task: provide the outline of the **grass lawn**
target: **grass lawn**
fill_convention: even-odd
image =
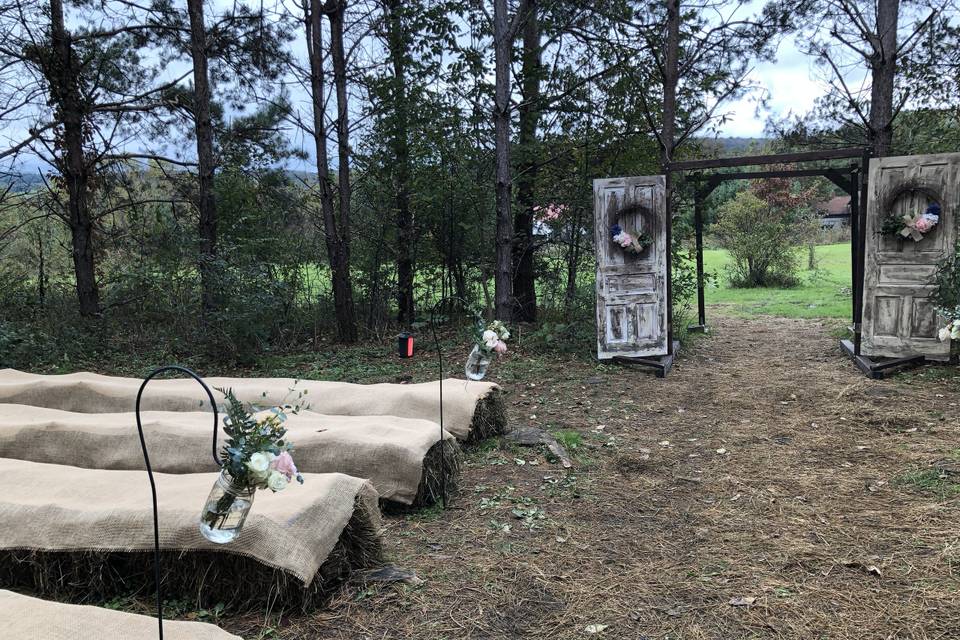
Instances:
[[[804,268],[799,274],[801,281],[800,286],[788,289],[738,289],[729,287],[725,267],[730,263],[730,256],[724,249],[704,250],[705,271],[716,275],[715,283],[708,283],[705,296],[708,305],[717,304],[726,306],[735,313],[745,315],[769,315],[796,318],[828,318],[849,319],[852,307],[850,243],[816,246],[816,270],[806,270],[806,249],[800,250],[800,259]]]

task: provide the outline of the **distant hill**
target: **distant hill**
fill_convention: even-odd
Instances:
[[[774,140],[770,138],[738,137],[722,137],[713,139],[698,139],[697,141],[702,145],[703,149],[707,156],[724,157],[728,156],[745,155],[752,153],[759,153]]]
[[[0,186],[5,188],[9,185],[13,184],[12,192],[22,192],[29,191],[44,183],[44,179],[40,172],[36,170],[0,175]]]

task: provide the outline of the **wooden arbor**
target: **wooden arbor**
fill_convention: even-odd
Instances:
[[[695,209],[696,262],[698,293],[698,323],[690,329],[702,331],[706,330],[703,257],[703,208],[705,199],[724,181],[733,180],[821,176],[828,179],[851,196],[851,245],[854,337],[859,355],[863,279],[862,266],[863,224],[866,195],[866,170],[869,160],[869,151],[862,148],[844,148],[829,150],[689,161],[671,163],[668,170],[678,172],[697,172],[688,178],[699,183],[695,191]],[[839,160],[855,160],[846,167],[830,167],[748,171],[700,173],[705,169],[790,164]]]
[[[869,322],[871,351],[863,352],[864,306],[874,315],[874,297],[887,304],[894,295],[872,296],[883,283],[880,263],[888,242],[877,237],[878,207],[887,206],[870,196],[870,179],[877,181],[875,192],[880,193],[888,189],[881,170],[887,165],[920,175],[933,172],[946,190],[956,189],[958,179],[956,167],[960,167],[960,154],[883,159],[872,165],[869,148],[843,148],[830,150],[678,162],[672,163],[668,170],[676,172],[695,172],[691,179],[698,183],[695,193],[695,220],[698,297],[698,324],[690,329],[706,332],[703,261],[703,202],[722,181],[731,180],[815,176],[826,177],[851,197],[852,330],[854,339],[841,341],[842,348],[862,372],[872,378],[881,378],[895,369],[925,363],[927,356],[875,348],[877,322]],[[916,291],[926,283],[919,281],[893,282],[908,292],[897,308],[896,327],[901,341],[931,343],[930,324],[935,322],[935,315],[927,302]],[[848,166],[703,173],[702,170],[835,161],[850,160]],[[953,219],[944,218],[942,237],[953,237]],[[909,273],[919,274],[923,265],[909,259],[905,264]],[[871,299],[864,303],[865,281],[871,286]],[[936,251],[944,252],[945,242],[937,242]],[[895,256],[892,261],[894,270],[900,267]],[[871,274],[864,273],[869,257]],[[871,242],[868,248],[868,228]]]
[[[943,346],[932,347],[931,326],[936,325],[936,316],[925,296],[929,287],[923,276],[948,249],[955,232],[952,211],[960,205],[955,193],[960,185],[960,153],[882,159],[872,163],[869,148],[840,148],[828,150],[674,162],[667,166],[668,173],[690,172],[689,179],[695,182],[695,216],[698,323],[691,330],[707,331],[704,290],[703,245],[703,208],[705,199],[724,181],[733,180],[821,176],[828,179],[851,197],[851,240],[852,340],[841,340],[841,347],[864,373],[873,378],[881,378],[894,369],[925,363],[928,351],[937,360],[942,354]],[[936,241],[914,251],[890,250],[890,241],[879,237],[876,226],[880,213],[878,208],[889,207],[883,195],[891,189],[908,190],[917,179],[925,184],[931,180],[940,186],[944,216]],[[665,347],[654,353],[667,353],[656,358],[614,356],[615,361],[654,367],[661,378],[669,371],[674,351],[672,317],[673,297],[669,258],[665,266],[665,300],[660,300],[665,317]],[[662,233],[669,248],[672,234],[671,198],[665,193],[662,202],[664,211]],[[806,164],[797,168],[769,170],[705,171],[710,170]],[[864,350],[864,326],[868,329],[868,342]],[[595,188],[605,188],[606,181],[595,181]],[[871,287],[865,305],[865,282]],[[864,308],[871,313],[864,325]],[[891,341],[904,347],[897,351],[891,345]],[[605,218],[597,233],[605,232]],[[665,176],[644,177],[665,181]],[[872,273],[865,274],[868,259]],[[902,254],[926,254],[904,258]],[[914,343],[924,348],[912,350]],[[602,344],[597,354],[605,353]],[[836,161],[848,161],[838,167]],[[618,184],[626,179],[612,179]]]

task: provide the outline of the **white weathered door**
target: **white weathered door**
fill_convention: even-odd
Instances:
[[[933,289],[930,282],[939,261],[955,246],[957,230],[955,226],[960,186],[960,153],[893,157],[871,160],[866,226],[862,340],[861,351],[864,355],[898,357],[923,355],[933,359],[948,359],[950,351],[949,342],[940,342],[937,337],[940,320],[928,296]],[[890,213],[897,215],[922,213],[932,199],[934,193],[941,206],[940,222],[918,242],[908,238],[898,238],[879,233],[883,218]]]
[[[664,176],[599,179],[594,181],[595,210],[595,242],[597,257],[597,299],[598,359],[609,359],[616,356],[633,357],[663,355],[667,354],[666,209]],[[630,254],[613,242],[610,229],[617,222],[622,228],[645,232],[654,242],[641,254]]]

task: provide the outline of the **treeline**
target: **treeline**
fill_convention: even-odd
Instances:
[[[0,117],[4,133],[0,156],[12,177],[0,203],[0,264],[6,277],[0,287],[8,345],[33,344],[22,332],[47,320],[51,327],[104,331],[118,321],[147,344],[161,332],[234,353],[315,341],[334,326],[339,341],[422,320],[434,301],[448,294],[471,300],[503,320],[534,321],[545,312],[569,315],[592,304],[592,177],[658,173],[677,156],[696,153],[725,117],[728,104],[751,91],[750,68],[772,58],[782,37],[794,34],[835,87],[809,115],[772,125],[784,145],[867,144],[880,156],[903,149],[923,151],[956,135],[958,40],[956,12],[950,0],[925,0],[902,7],[894,0],[775,0],[752,12],[741,2],[496,0],[318,0],[230,6],[201,0],[0,0]],[[12,188],[22,160],[45,166],[29,189]],[[871,77],[863,92],[850,84],[851,68]],[[679,219],[675,259],[682,262],[684,240]]]

